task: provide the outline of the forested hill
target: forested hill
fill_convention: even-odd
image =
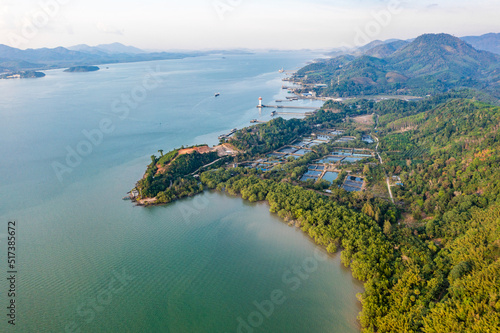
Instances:
[[[380,116],[381,144],[387,172],[400,178],[404,186],[394,189],[394,195],[408,213],[399,223],[411,228],[403,228],[392,235],[405,257],[408,271],[403,274],[400,287],[408,292],[409,302],[401,295],[392,299],[396,313],[390,316],[391,320],[412,323],[425,332],[496,332],[492,327],[500,327],[500,217],[500,108],[466,99],[452,99],[429,108],[419,108],[417,103],[390,101],[379,103],[375,110]],[[386,317],[379,325],[380,331],[392,331],[388,327],[398,330],[388,322]],[[418,237],[403,236],[411,230]]]
[[[500,108],[460,97],[464,92],[438,96],[418,102],[391,100],[373,104],[372,109],[379,117],[378,133],[383,167],[390,178],[399,177],[403,186],[392,186],[398,212],[397,224],[386,213],[384,219],[377,219],[376,211],[380,209],[380,201],[368,197],[357,204],[349,203],[349,210],[339,196],[328,198],[298,186],[291,185],[283,178],[275,178],[272,171],[262,176],[237,169],[211,171],[201,174],[201,181],[210,188],[216,188],[232,194],[241,194],[244,199],[268,201],[272,211],[287,220],[295,220],[319,244],[334,252],[341,247],[341,262],[351,268],[354,277],[364,282],[365,291],[359,297],[363,307],[359,317],[364,332],[477,332],[497,332],[500,323],[500,193]]]
[[[398,50],[404,47],[409,44],[409,42],[400,40],[388,43],[384,43],[371,48],[364,52],[364,54],[370,56],[380,58],[388,57],[394,53]]]
[[[439,74],[445,72],[450,75],[459,77],[463,76],[465,77],[475,75],[481,70],[488,70],[491,66],[498,68],[500,56],[489,52],[476,50],[470,45],[458,38],[445,34],[427,34],[419,37],[411,43],[395,52],[389,59],[392,68],[410,76],[431,75]]]
[[[411,115],[400,113],[395,117],[391,113],[380,116],[380,122],[385,128],[385,135],[381,141],[380,147],[385,151],[389,171],[398,174],[405,184],[404,189],[396,190],[395,194],[408,205],[416,220],[426,219],[433,222],[428,227],[433,235],[436,231],[454,234],[460,231],[460,222],[472,218],[471,207],[481,208],[494,203],[500,198],[500,108],[477,102],[459,99],[450,101],[431,110]]]
[[[500,98],[500,56],[486,51],[480,51],[458,38],[445,34],[427,34],[419,37],[405,46],[398,48],[394,53],[387,49],[387,44],[382,47],[372,55],[383,55],[379,58],[366,55],[356,57],[352,56],[343,56],[309,65],[298,71],[295,76],[295,80],[308,84],[322,83],[329,84],[326,90],[317,89],[319,94],[342,97],[388,93],[423,95],[441,93],[456,88],[468,87],[485,91]]]

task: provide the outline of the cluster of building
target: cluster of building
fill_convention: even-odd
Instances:
[[[338,177],[341,171],[339,166],[343,164],[349,164],[356,163],[375,156],[374,152],[368,149],[346,148],[335,148],[327,155],[308,165],[308,169],[299,180],[303,181],[307,181],[311,180],[315,182],[320,180],[324,180],[333,183]],[[297,159],[303,156],[307,153],[313,151],[313,147],[323,143],[329,142],[345,132],[333,129],[311,135],[311,137],[300,139],[269,154],[265,157],[257,160],[240,163],[239,166],[253,168],[264,171],[269,171],[278,165],[283,164],[291,158]],[[349,172],[341,186],[348,191],[361,191],[365,183],[362,176],[353,175]],[[356,139],[354,137],[340,137],[342,140],[334,142],[348,142]]]

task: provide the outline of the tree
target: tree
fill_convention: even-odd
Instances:
[[[434,221],[435,220],[430,220],[426,225],[426,233],[429,238],[433,238],[435,237],[436,225]]]
[[[372,205],[368,202],[366,202],[362,209],[362,212],[367,215],[371,217],[374,217],[375,215],[375,213]]]
[[[157,151],[159,152],[162,157],[163,155],[163,150],[161,149]]]
[[[374,219],[378,222],[380,222],[382,216],[381,212],[380,207],[377,207],[375,212]]]
[[[392,230],[392,226],[389,220],[385,220],[383,227],[383,230],[384,234],[389,235],[391,234]]]
[[[450,277],[452,281],[460,278],[464,275],[468,273],[471,269],[471,267],[469,263],[465,261],[463,261],[458,264],[454,266],[450,273]]]
[[[366,163],[363,169],[363,173],[365,176],[369,174],[370,172],[370,166],[367,164]]]

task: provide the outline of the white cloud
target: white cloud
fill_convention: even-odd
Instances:
[[[106,24],[102,22],[98,22],[96,25],[97,30],[103,33],[109,34],[120,35],[124,35],[124,31],[126,31],[122,28],[118,28],[108,24]]]

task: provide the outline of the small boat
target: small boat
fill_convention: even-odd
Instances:
[[[215,93],[215,97],[218,97],[220,94],[221,93]]]

